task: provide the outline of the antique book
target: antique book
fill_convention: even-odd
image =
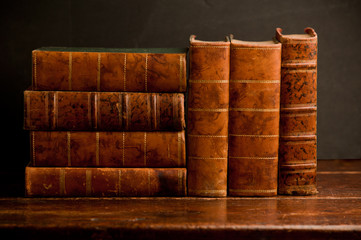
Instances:
[[[71,131],[75,130],[94,131],[158,131],[162,130],[175,131],[182,131],[185,127],[184,102],[184,93],[152,93],[108,92],[63,91],[44,91],[26,90],[24,93],[24,105],[25,109],[24,118],[24,130],[60,130]]]
[[[44,47],[32,51],[32,63],[33,67],[32,84],[34,90],[106,91],[139,92],[186,92],[186,59],[187,49],[169,48],[156,48],[144,49],[140,48],[128,49],[100,48],[76,48],[54,47]]]
[[[67,167],[35,167],[28,165],[25,171],[25,184],[26,196],[31,197],[112,197],[126,196],[128,197],[147,196],[186,196],[186,168],[89,168]]]
[[[317,159],[317,131],[316,129],[317,119],[317,35],[313,28],[306,28],[304,34],[296,34],[282,35],[282,29],[276,28],[276,37],[282,44],[281,94],[280,123],[280,139],[279,162],[279,194],[294,195],[309,195],[317,193],[316,181]]]
[[[231,196],[270,196],[277,195],[278,169],[279,125],[280,95],[281,45],[278,41],[272,41],[254,42],[235,40],[231,34],[230,64],[229,103],[229,147],[228,180],[228,194]]]
[[[77,131],[73,132],[67,131],[30,131],[32,166],[85,167],[186,167],[185,138],[185,131],[159,132],[119,132]]]
[[[189,65],[190,70],[187,116],[187,140],[188,158],[187,162],[188,180],[188,195],[193,196],[222,197],[227,195],[227,169],[228,147],[228,119],[229,97],[229,67],[230,43],[228,38],[226,41],[204,41],[196,40],[194,35],[190,36]]]

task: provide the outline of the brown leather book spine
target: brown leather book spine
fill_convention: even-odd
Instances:
[[[292,195],[309,195],[317,193],[316,180],[317,158],[317,129],[316,131],[317,118],[317,33],[311,28],[305,28],[305,34],[300,34],[282,35],[282,29],[278,28],[276,31],[276,37],[282,44],[281,100],[280,129],[279,172],[279,194]]]
[[[210,42],[195,40],[195,36],[192,35],[190,39],[190,71],[188,101],[187,143],[188,155],[187,165],[188,177],[188,195],[193,196],[222,197],[227,195],[227,169],[228,147],[228,119],[229,97],[229,69],[230,41],[218,42]]]
[[[180,93],[133,93],[111,92],[49,91],[40,91],[28,90],[24,92],[25,109],[24,118],[24,126],[25,130],[58,130],[73,131],[77,130],[86,131],[180,131],[185,128],[184,103],[184,94]]]
[[[26,196],[31,197],[120,197],[125,196],[129,197],[146,196],[186,196],[186,168],[88,168],[66,167],[38,167],[26,166],[25,179]]]
[[[41,166],[45,167],[49,166],[70,167],[186,167],[185,150],[185,131],[173,132],[96,132],[78,131],[74,132],[66,131],[33,131],[29,133],[31,137],[32,166],[37,167]]]
[[[228,177],[228,194],[231,196],[272,196],[277,195],[278,169],[279,125],[281,62],[281,44],[276,41],[254,42],[249,42],[231,39],[230,87],[229,132],[229,154]]]
[[[33,71],[32,84],[34,90],[77,91],[110,91],[133,92],[186,92],[186,52],[182,53],[140,53],[110,52],[92,52],[70,51],[65,49],[64,51],[50,51],[38,49],[32,52]]]

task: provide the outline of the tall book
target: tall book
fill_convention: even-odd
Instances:
[[[31,197],[108,197],[126,196],[129,197],[136,196],[186,196],[186,168],[88,168],[66,167],[35,167],[28,165],[25,171],[25,184],[26,196]]]
[[[25,130],[48,130],[71,131],[182,131],[185,127],[184,104],[184,93],[142,93],[120,92],[97,92],[75,91],[52,91],[28,90],[24,92],[24,126]]]
[[[231,196],[270,196],[277,195],[278,169],[279,127],[281,61],[281,44],[277,41],[252,42],[236,40],[231,35],[230,74],[230,81],[229,92],[230,97],[229,122],[229,153],[228,176],[228,194]]]
[[[227,169],[228,147],[228,119],[229,97],[229,68],[230,44],[229,40],[212,42],[196,40],[194,34],[190,38],[189,62],[190,71],[189,82],[188,105],[187,140],[188,158],[187,162],[188,180],[188,195],[195,196],[221,197],[227,195]]]
[[[33,90],[93,91],[111,91],[134,92],[186,92],[186,59],[187,49],[169,48],[157,48],[145,49],[141,48],[127,49],[105,48],[76,48],[54,47],[44,47],[34,50],[32,53],[33,74],[32,83]]]
[[[317,193],[316,180],[317,158],[317,133],[316,129],[317,117],[317,35],[313,28],[305,28],[305,34],[296,34],[282,35],[282,29],[276,28],[276,37],[282,44],[281,99],[280,131],[279,170],[279,194],[294,195],[309,195]]]
[[[37,167],[41,166],[46,167],[56,166],[63,167],[164,167],[186,167],[185,148],[185,131],[157,132],[124,132],[112,131],[108,132],[88,131],[30,131],[30,137],[32,165]]]

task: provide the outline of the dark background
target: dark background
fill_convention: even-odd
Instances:
[[[283,28],[284,34],[303,33],[303,29],[309,26],[315,29],[319,37],[318,74],[318,158],[323,159],[342,159],[361,158],[361,1],[324,0],[298,1],[267,0],[257,1],[226,0],[222,1],[208,0],[193,0],[117,1],[113,0],[43,1],[14,1],[2,3],[1,11],[0,56],[1,75],[1,126],[2,130],[1,153],[1,183],[8,185],[16,181],[23,182],[23,166],[28,163],[30,157],[28,132],[23,130],[23,92],[31,83],[31,50],[45,46],[97,47],[188,47],[189,36],[194,33],[200,40],[223,40],[226,35],[233,33],[236,39],[261,41],[270,40],[274,35],[276,26]]]

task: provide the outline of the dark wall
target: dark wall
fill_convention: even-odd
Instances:
[[[208,0],[198,1],[194,0],[118,1],[113,0],[103,1],[90,0],[66,1],[13,1],[1,6],[1,35],[0,39],[1,57],[1,125],[3,133],[1,147],[3,166],[19,168],[29,161],[29,133],[23,130],[23,92],[31,83],[31,50],[44,46],[111,47],[187,47],[190,34],[196,34],[199,40],[222,40],[226,34],[233,33],[237,39],[248,40],[269,40],[274,36],[275,28],[280,27],[284,29],[284,33],[302,33],[305,27],[313,27],[319,35],[318,88],[318,155],[320,159],[339,158],[361,158],[361,49],[360,45],[361,35],[361,1],[324,0],[320,1],[284,1],[280,0],[244,1],[235,0],[223,1]]]

